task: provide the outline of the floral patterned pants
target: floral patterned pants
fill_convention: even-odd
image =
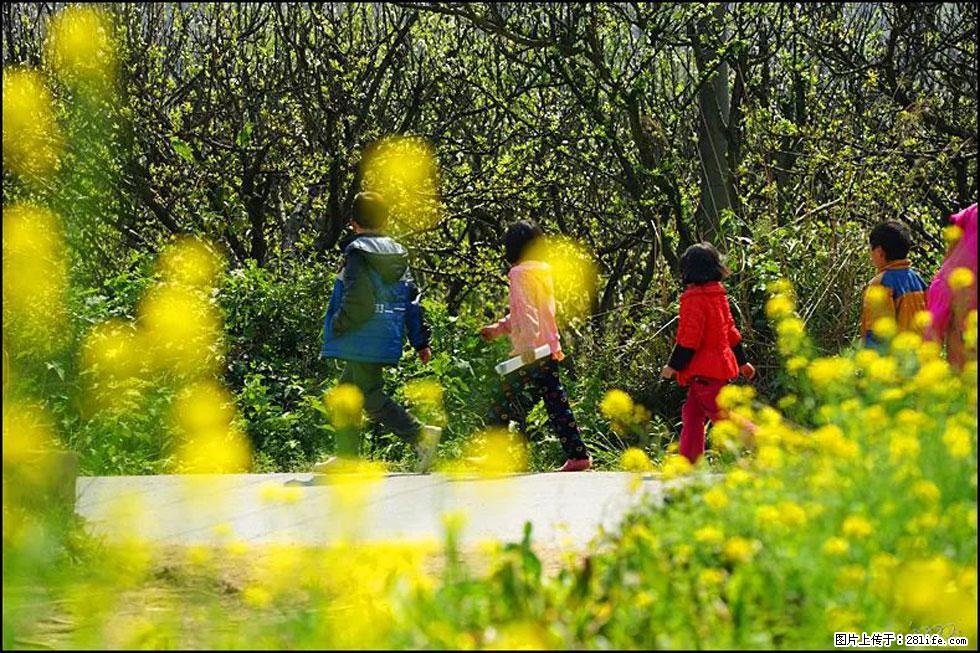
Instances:
[[[506,426],[511,419],[518,422],[522,432],[526,427],[527,414],[543,398],[549,419],[549,426],[555,431],[566,455],[573,459],[584,459],[588,457],[585,445],[581,438],[581,432],[575,420],[565,391],[561,383],[557,361],[547,358],[523,367],[505,376],[502,380],[486,419],[487,424],[493,426]]]

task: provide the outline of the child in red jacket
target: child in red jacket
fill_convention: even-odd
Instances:
[[[680,451],[693,465],[703,453],[705,445],[705,419],[715,420],[721,418],[716,400],[720,390],[740,372],[750,379],[754,377],[755,369],[747,360],[741,341],[741,335],[734,323],[725,291],[720,281],[731,274],[723,264],[716,249],[708,243],[694,244],[686,250],[680,261],[680,272],[687,289],[681,294],[679,324],[676,345],[669,361],[662,371],[662,377],[666,379],[675,377],[681,386],[688,386],[687,398],[682,410],[683,423],[680,441]]]

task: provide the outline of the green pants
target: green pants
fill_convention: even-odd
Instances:
[[[383,372],[385,366],[381,364],[347,361],[339,382],[355,385],[363,394],[365,411],[369,418],[380,423],[383,427],[409,443],[416,443],[422,426],[407,410],[384,393]],[[359,434],[355,429],[347,433],[337,433],[336,451],[338,455],[349,456],[357,456],[359,447]]]

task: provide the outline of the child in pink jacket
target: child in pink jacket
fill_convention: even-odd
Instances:
[[[512,266],[508,274],[510,287],[509,314],[498,322],[481,328],[481,336],[487,340],[506,334],[510,336],[513,355],[523,355],[530,362],[504,377],[486,419],[487,425],[506,426],[512,418],[524,429],[528,412],[541,400],[545,402],[551,428],[556,432],[568,461],[558,471],[582,471],[591,468],[591,461],[560,380],[558,362],[563,359],[555,317],[555,300],[550,266],[546,262],[533,259],[532,246],[544,234],[537,225],[522,221],[509,226],[505,236],[505,257]],[[551,356],[533,362],[533,349],[546,344],[551,347]]]
[[[978,238],[977,207],[975,203],[950,217],[950,223],[960,228],[962,236],[950,249],[942,266],[935,276],[928,290],[926,304],[932,316],[931,328],[926,332],[928,338],[946,344],[949,362],[961,370],[970,355],[964,342],[963,334],[968,313],[977,309]],[[956,268],[966,268],[972,272],[973,284],[964,288],[952,289],[949,285],[949,279]]]

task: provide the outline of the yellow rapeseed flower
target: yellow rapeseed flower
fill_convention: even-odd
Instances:
[[[724,538],[724,533],[716,527],[709,525],[707,525],[694,532],[694,538],[699,543],[712,545],[721,543]]]
[[[943,236],[945,241],[950,245],[955,245],[963,237],[963,229],[957,225],[949,225],[943,229]]]
[[[715,510],[718,510],[728,505],[729,501],[728,497],[722,488],[714,487],[704,493],[703,498],[706,504],[711,508]]]
[[[921,336],[911,331],[905,331],[898,334],[893,340],[891,345],[894,352],[915,352],[921,344],[922,340]],[[890,358],[886,360],[895,360]]]
[[[765,308],[767,316],[771,319],[779,319],[791,315],[795,308],[794,304],[791,298],[786,295],[775,295],[768,300]]]
[[[358,387],[352,384],[344,383],[335,386],[324,394],[324,403],[330,412],[332,424],[337,428],[346,428],[360,425],[362,417],[363,401],[363,395]]]
[[[839,427],[833,424],[827,424],[813,432],[811,438],[818,451],[832,458],[847,460],[855,459],[859,453],[859,445],[852,440],[847,438]]]
[[[807,520],[807,515],[802,506],[792,501],[787,500],[779,502],[778,509],[778,520],[785,526],[789,528],[797,528],[804,525]]]
[[[966,458],[970,456],[972,450],[970,434],[968,430],[958,425],[949,425],[945,430],[943,436],[943,441],[950,455],[955,458]]]
[[[702,587],[709,588],[714,588],[719,586],[724,582],[726,574],[724,570],[711,567],[701,569],[698,576],[698,582]]]
[[[913,435],[899,433],[894,435],[889,444],[889,449],[890,459],[893,464],[909,461],[908,460],[917,456],[920,450],[920,445],[918,439]]]
[[[869,348],[865,348],[860,350],[855,354],[854,359],[858,366],[865,370],[869,369],[872,365],[880,359],[880,356],[876,350]]]
[[[763,469],[771,470],[780,468],[783,463],[783,454],[779,447],[770,445],[759,447],[755,460],[758,466]]]
[[[629,422],[632,416],[634,404],[630,396],[624,391],[617,389],[612,389],[607,391],[600,405],[600,410],[608,419],[623,422]]]
[[[652,467],[651,462],[644,451],[634,447],[630,447],[622,454],[621,463],[623,469],[627,471],[638,472],[649,471]]]
[[[759,543],[739,536],[735,536],[727,540],[724,545],[722,553],[727,560],[734,563],[744,563],[750,561],[755,554],[759,547]]]
[[[26,69],[6,69],[3,74],[2,125],[3,168],[30,180],[45,176],[57,167],[64,140],[55,118],[52,97],[39,73]]]
[[[795,290],[792,282],[785,278],[781,278],[767,285],[767,290],[770,294],[777,295],[788,295],[792,296]]]
[[[939,488],[932,481],[926,480],[918,480],[912,487],[913,494],[931,503],[937,502],[941,495]]]
[[[774,525],[780,523],[780,514],[778,509],[772,505],[762,505],[757,508],[755,512],[756,522],[763,527]]]
[[[868,287],[865,293],[865,297],[870,306],[877,308],[884,307],[890,296],[889,290],[882,285],[876,284]]]
[[[822,549],[825,554],[833,556],[842,556],[848,552],[849,546],[847,540],[839,537],[832,537],[825,541]]]
[[[868,371],[869,378],[875,381],[886,383],[894,383],[897,379],[897,363],[895,359],[890,357],[881,358],[871,365]],[[908,336],[913,334],[904,334]]]
[[[808,376],[818,390],[822,390],[838,386],[845,383],[852,377],[854,370],[853,364],[847,359],[839,357],[827,357],[814,360],[808,368]]]
[[[948,284],[951,289],[955,290],[959,290],[971,287],[974,281],[974,274],[969,268],[963,267],[956,267],[948,277]]]
[[[684,455],[668,454],[664,459],[661,466],[662,477],[666,480],[670,480],[688,474],[693,470],[693,466]]]
[[[914,385],[918,390],[937,391],[943,391],[943,382],[949,377],[949,366],[944,360],[930,360],[922,365],[919,370],[914,379]]]
[[[913,323],[917,332],[921,333],[927,330],[932,324],[932,316],[930,312],[926,310],[921,310],[916,312]]]
[[[794,316],[782,319],[777,324],[777,331],[779,350],[785,356],[797,355],[799,350],[803,343],[805,334],[805,330],[804,323],[798,318]]]
[[[875,336],[887,340],[893,338],[898,332],[898,325],[895,319],[891,317],[886,316],[875,319],[872,325],[872,330]]]
[[[842,525],[842,531],[844,535],[850,538],[864,538],[871,534],[874,530],[872,524],[866,519],[857,515],[851,515],[846,518]]]
[[[561,322],[571,318],[587,315],[598,284],[598,267],[592,254],[584,245],[566,237],[554,236],[545,236],[534,240],[527,255],[535,260],[545,262],[550,267],[554,296],[559,309],[558,318]]]
[[[61,78],[70,83],[83,83],[102,88],[113,81],[117,65],[114,45],[112,39],[112,26],[107,14],[96,6],[70,5],[52,18],[48,26],[48,35],[45,46],[49,63]]]
[[[68,262],[60,222],[54,214],[45,208],[20,203],[3,209],[3,305],[5,338],[12,337],[17,348],[28,351],[47,352],[63,341],[67,331],[65,327],[68,280],[67,270]],[[11,320],[11,336],[7,335],[7,320]]]
[[[731,411],[739,408],[750,403],[755,396],[755,392],[754,388],[750,386],[726,385],[720,391],[717,398],[717,403],[720,408]]]
[[[167,284],[152,288],[143,299],[138,309],[138,322],[141,327],[144,351],[158,367],[172,370],[185,375],[202,376],[216,368],[221,360],[216,354],[221,332],[220,320],[212,301],[195,291],[179,285]]]
[[[222,266],[222,260],[206,243],[195,237],[187,236],[180,239],[174,244],[166,249],[157,262],[157,266],[166,281],[184,284],[193,287],[203,289],[209,289],[215,284],[217,276]]]

